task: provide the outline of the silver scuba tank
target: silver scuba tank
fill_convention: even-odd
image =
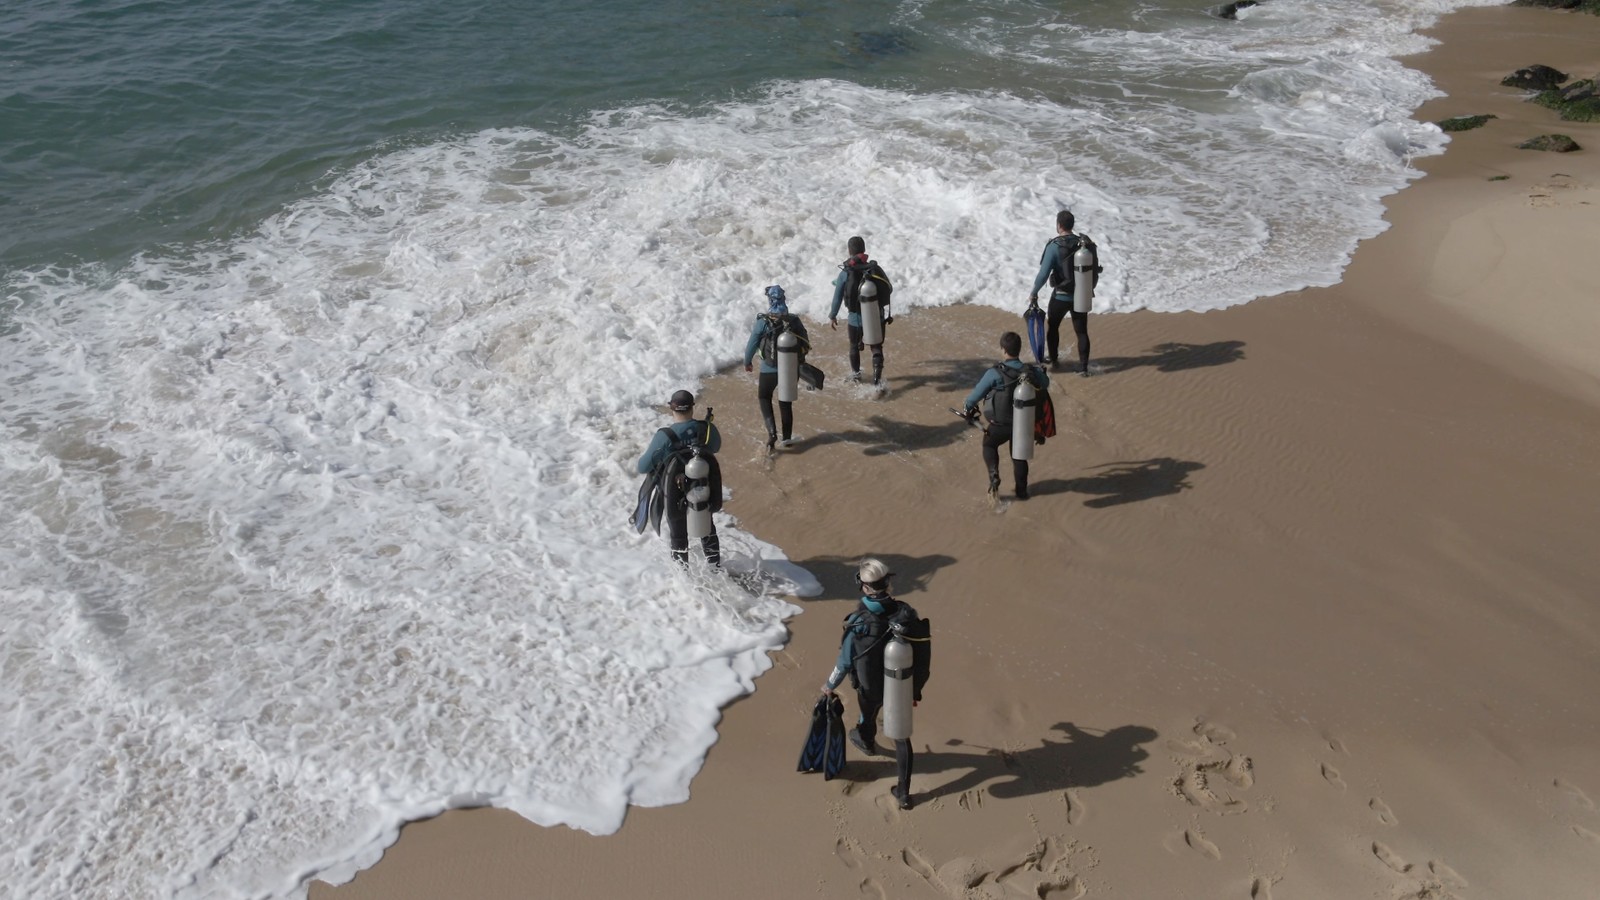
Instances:
[[[910,645],[896,634],[890,637],[884,653],[883,735],[892,740],[902,740],[910,738],[912,730],[913,690],[913,651]]]
[[[798,387],[799,343],[798,337],[789,331],[778,336],[776,343],[776,361],[777,375],[776,398],[781,402],[793,402],[797,399]]]
[[[877,299],[878,289],[869,276],[863,275],[863,280],[859,292],[859,310],[862,323],[863,341],[867,346],[874,346],[883,343],[883,329],[881,307]]]
[[[697,539],[709,536],[712,532],[712,521],[710,487],[710,464],[703,458],[697,454],[684,465],[684,475],[687,482],[687,489],[685,495],[687,503],[687,534],[690,539]]]
[[[1072,266],[1074,278],[1073,311],[1083,313],[1092,311],[1095,278],[1096,256],[1081,239],[1078,248],[1073,255]]]
[[[1034,404],[1037,394],[1025,369],[1013,392],[1011,456],[1015,460],[1032,460],[1034,455],[1034,439],[1036,408]]]

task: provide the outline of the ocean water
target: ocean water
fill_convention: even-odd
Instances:
[[[1381,199],[1416,177],[1411,160],[1441,151],[1447,138],[1410,114],[1436,91],[1395,57],[1427,49],[1417,31],[1468,0],[1267,0],[1228,22],[1176,0],[698,3],[304,0],[13,0],[0,9],[0,606],[0,812],[12,841],[0,860],[0,889],[17,898],[296,897],[313,877],[341,880],[376,859],[404,821],[452,807],[495,804],[542,823],[612,832],[629,807],[685,800],[728,700],[750,691],[815,578],[725,517],[720,524],[733,579],[673,567],[659,538],[632,534],[633,463],[661,419],[665,396],[736,360],[763,285],[782,282],[797,313],[823,316],[845,237],[860,233],[896,279],[897,314],[963,302],[1020,308],[1057,209],[1069,205],[1103,252],[1100,309],[1207,310],[1337,280],[1357,242],[1383,230]],[[729,453],[754,452],[757,437],[728,434]]]

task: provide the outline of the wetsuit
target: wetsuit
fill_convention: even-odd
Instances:
[[[1005,409],[1005,414],[999,420],[991,419],[985,426],[982,447],[982,455],[989,477],[989,492],[997,492],[1000,484],[999,467],[999,448],[1012,440],[1012,427],[1010,398],[998,396],[1004,382],[1002,375],[991,366],[966,398],[964,408],[969,411],[976,409],[991,392],[995,392],[996,410]],[[1016,357],[1004,359],[1002,365],[1011,370],[1026,370],[1030,382],[1037,388],[1044,389],[1048,384],[1048,376],[1039,368],[1026,366]],[[1029,461],[1012,459],[1014,483],[1018,499],[1028,499]]]
[[[667,479],[664,485],[664,516],[668,524],[669,544],[673,557],[681,564],[688,564],[687,503],[682,486],[675,483],[675,479]],[[704,436],[703,447],[712,454],[719,452],[721,445],[720,434],[715,425],[698,420],[671,423],[666,428],[674,433],[681,442],[688,442],[691,435]],[[672,450],[673,444],[662,431],[658,431],[635,466],[640,474],[650,473]],[[720,567],[720,542],[713,522],[709,534],[700,540],[708,564]]]
[[[864,335],[860,312],[858,308],[848,312],[847,327],[849,346],[848,356],[853,378],[859,382]],[[849,270],[842,268],[834,282],[834,291],[829,316],[830,320],[836,319],[845,299],[845,290],[849,280]],[[872,384],[879,384],[884,364],[883,343],[871,346],[871,358],[873,366]],[[869,261],[866,252],[847,258],[844,267],[853,264],[864,265]],[[880,315],[886,322],[888,315],[886,306],[880,305]],[[886,338],[886,327],[882,330]]]
[[[1047,243],[1042,255],[1040,265],[1030,296],[1035,299],[1053,271],[1060,273],[1060,282],[1055,286],[1047,307],[1047,361],[1054,366],[1058,363],[1059,327],[1063,319],[1070,314],[1076,338],[1080,373],[1088,373],[1090,342],[1087,326],[1088,313],[1079,313],[1072,309],[1074,297],[1074,281],[1071,270],[1072,256],[1078,245],[1078,235],[1070,232]]]
[[[774,416],[773,399],[778,379],[776,360],[769,360],[764,353],[761,359],[758,380],[758,402],[768,433],[769,450],[778,435]],[[771,316],[776,313],[758,314],[745,348],[744,365],[750,366],[764,339],[773,326]],[[778,413],[781,420],[782,440],[787,442],[792,438],[793,415],[793,402],[779,400]],[[782,312],[789,317],[789,330],[802,339],[802,347],[809,343],[806,328],[798,317]]]
[[[835,690],[848,674],[852,677],[860,710],[856,731],[866,747],[876,754],[877,717],[884,700],[883,658],[889,635],[887,624],[880,628],[877,640],[870,644],[864,644],[870,637],[873,616],[887,618],[899,608],[900,603],[887,594],[861,596],[858,608],[846,618],[839,656],[825,686],[828,691]],[[899,796],[908,797],[913,754],[909,739],[895,740]],[[863,671],[876,676],[863,679],[856,674]]]

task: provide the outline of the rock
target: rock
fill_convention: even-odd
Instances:
[[[1596,91],[1598,78],[1575,82],[1563,88],[1544,91],[1531,98],[1535,102],[1541,105],[1558,111],[1562,120],[1582,122],[1600,121],[1600,91]]]
[[[1437,123],[1441,130],[1447,133],[1465,131],[1482,127],[1488,120],[1496,118],[1493,114],[1458,116],[1442,120]]]
[[[1258,0],[1236,0],[1236,2],[1232,2],[1212,10],[1213,14],[1221,18],[1232,20],[1237,20],[1237,11],[1257,5]]]
[[[1501,84],[1504,86],[1539,91],[1551,90],[1568,80],[1568,75],[1548,66],[1537,64],[1518,70],[1502,79]]]
[[[1526,149],[1565,153],[1582,149],[1573,139],[1566,135],[1549,134],[1539,136],[1528,140],[1518,145],[1518,149]]]

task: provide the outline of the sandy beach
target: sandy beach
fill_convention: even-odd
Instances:
[[[1136,313],[1092,318],[1096,376],[1054,375],[1059,432],[1034,459],[1032,500],[1013,501],[1007,465],[999,510],[988,504],[977,433],[949,413],[998,355],[998,334],[1022,328],[1018,314],[978,307],[911,310],[890,327],[886,395],[844,385],[844,333],[810,321],[829,387],[796,403],[798,445],[767,461],[752,377],[737,370],[710,380],[703,395],[723,429],[727,512],[822,581],[755,693],[730,705],[688,803],[632,811],[614,836],[539,827],[501,809],[460,810],[408,826],[382,860],[342,887],[313,883],[316,900],[557,897],[1216,898],[1583,898],[1600,894],[1600,470],[1600,271],[1584,253],[1600,232],[1600,126],[1563,122],[1499,80],[1537,62],[1583,79],[1600,73],[1600,17],[1497,6],[1451,13],[1432,34],[1443,43],[1406,63],[1427,71],[1443,91],[1417,118],[1493,113],[1486,127],[1456,135],[1446,154],[1416,162],[1428,175],[1388,200],[1389,231],[1360,245],[1342,283],[1203,314]],[[809,710],[837,652],[840,619],[854,607],[853,563],[877,555],[896,571],[895,592],[933,621],[933,676],[916,717],[915,810],[899,811],[889,796],[894,760],[853,758],[840,780],[793,771]],[[1566,133],[1585,148],[1569,155],[1515,149],[1522,139]],[[1014,272],[1019,314],[1031,272]]]

